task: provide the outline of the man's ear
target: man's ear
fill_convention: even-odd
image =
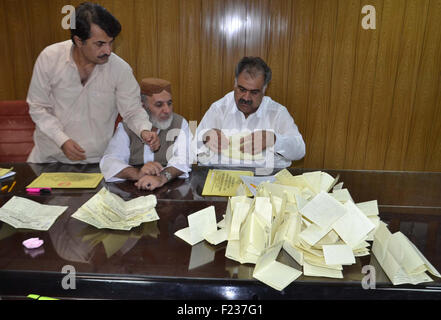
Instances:
[[[77,47],[81,47],[84,44],[82,40],[76,35],[74,35],[73,38],[74,42]]]

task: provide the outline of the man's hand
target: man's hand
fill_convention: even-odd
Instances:
[[[256,131],[251,134],[241,138],[240,141],[240,151],[244,153],[248,153],[254,155],[258,154],[268,148],[275,144],[276,137],[273,132],[264,130],[259,130],[261,131]]]
[[[150,148],[153,152],[158,150],[160,147],[160,141],[157,133],[152,131],[143,130],[141,133],[141,136],[142,138]]]
[[[147,175],[158,176],[163,169],[162,165],[158,162],[152,161],[153,162],[148,162],[144,164],[144,165],[140,170],[143,174]]]
[[[68,159],[73,161],[84,160],[86,159],[85,150],[77,143],[73,140],[69,138],[61,147],[61,149]]]
[[[217,129],[209,129],[205,134],[203,138],[203,142],[208,148],[216,153],[220,153],[223,149],[227,149],[229,146],[229,139],[223,134],[221,130]]]
[[[135,186],[140,190],[147,190],[151,191],[162,186],[167,182],[167,178],[162,175],[156,176],[146,175],[142,177],[136,182],[135,181]]]

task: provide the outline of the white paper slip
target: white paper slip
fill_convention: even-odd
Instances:
[[[324,258],[327,265],[350,265],[355,263],[355,258],[351,247],[347,245],[323,245]]]
[[[253,273],[253,277],[272,287],[277,290],[281,291],[282,290],[301,275],[302,272],[296,269],[276,261],[276,259],[282,247],[282,243],[278,244],[268,248],[263,255],[261,255],[257,261],[256,266]]]
[[[66,206],[44,205],[26,198],[14,196],[0,208],[0,220],[16,228],[20,228],[47,231],[55,221],[68,207]]]
[[[203,240],[193,239],[191,236],[190,227],[186,227],[175,232],[174,235],[175,235],[183,240],[192,246]]]
[[[205,236],[216,231],[217,231],[217,225],[215,211],[214,206],[210,206],[206,208],[189,215],[188,218],[188,222],[190,230],[191,242],[196,243],[204,240]]]
[[[304,275],[307,276],[325,277],[330,278],[343,278],[343,274],[342,271],[333,269],[316,266],[311,264],[304,261],[303,270]]]
[[[205,235],[204,239],[210,243],[210,244],[215,245],[216,245],[227,240],[227,231],[224,227],[223,229],[220,229],[212,233],[208,234]]]
[[[338,201],[327,193],[322,191],[318,194],[302,208],[299,211],[307,218],[319,226],[320,228],[325,229],[331,225],[337,220],[346,214],[346,210],[344,206]]]

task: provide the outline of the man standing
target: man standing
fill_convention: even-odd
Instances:
[[[141,86],[141,97],[145,109],[144,113],[148,114],[153,125],[152,131],[157,132],[160,142],[160,149],[153,153],[125,124],[120,123],[105,152],[100,162],[100,167],[106,181],[111,182],[126,180],[133,180],[138,189],[153,190],[163,185],[176,177],[187,178],[192,160],[190,153],[191,134],[188,123],[183,117],[173,112],[171,85],[167,80],[153,78],[142,79]]]
[[[112,47],[115,37],[121,32],[121,25],[107,10],[99,5],[90,3],[83,3],[75,9],[76,28],[71,30],[71,40],[53,44],[42,51],[35,64],[27,99],[30,115],[36,124],[34,135],[35,146],[28,158],[28,162],[42,163],[47,162],[80,163],[95,163],[99,161],[113,133],[115,121],[119,112],[130,128],[154,150],[159,149],[159,140],[156,133],[151,132],[151,124],[146,113],[142,111],[139,86],[128,64],[112,52]]]
[[[245,57],[240,60],[235,70],[235,78],[234,91],[229,93],[219,100],[212,104],[205,114],[197,129],[198,162],[207,165],[229,165],[274,168],[282,168],[290,166],[293,160],[299,160],[305,156],[305,143],[293,119],[286,108],[265,95],[266,88],[271,79],[271,70],[261,58],[255,57]]]

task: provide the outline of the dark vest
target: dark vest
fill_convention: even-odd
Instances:
[[[167,152],[172,146],[177,138],[176,134],[173,135],[173,140],[167,142],[167,133],[172,129],[181,129],[183,117],[173,112],[173,119],[171,124],[169,128],[165,130],[160,130],[158,135],[160,142],[160,148],[154,154],[154,161],[161,163],[161,165],[166,166],[168,161],[167,158]],[[131,130],[128,128],[127,124],[123,122],[123,126],[130,140],[130,152],[129,165],[135,166],[136,165],[144,165],[144,143],[142,139]]]

